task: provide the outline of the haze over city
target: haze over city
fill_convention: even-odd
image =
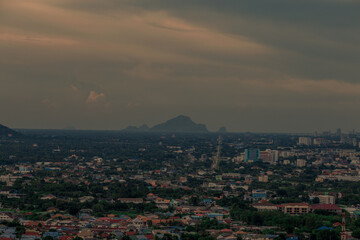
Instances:
[[[300,1],[278,0],[230,0],[226,1],[198,0],[139,0],[135,1],[125,0],[38,0],[12,1],[0,0],[0,123],[13,128],[36,128],[61,129],[70,126],[80,129],[96,129],[119,130],[131,125],[139,126],[145,123],[152,126],[181,114],[189,116],[196,122],[206,124],[212,132],[223,126],[233,132],[306,132],[334,130],[340,127],[344,131],[359,130],[360,114],[358,108],[360,101],[359,65],[360,61],[360,2],[355,0],[304,0]]]

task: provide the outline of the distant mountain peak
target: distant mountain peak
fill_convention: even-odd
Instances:
[[[152,130],[150,131],[159,132],[209,132],[204,124],[198,124],[192,121],[193,120],[189,117],[184,115],[180,115],[176,117],[166,121],[166,122],[156,125],[150,129]]]

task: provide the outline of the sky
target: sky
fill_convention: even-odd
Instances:
[[[360,0],[160,0],[0,0],[0,123],[15,128],[61,129],[70,126],[80,129],[118,130],[130,125],[138,126],[145,123],[151,126],[181,114],[189,116],[196,122],[205,124],[213,131],[224,125],[229,131],[242,132],[307,132],[333,130],[340,127],[344,130],[360,130]]]

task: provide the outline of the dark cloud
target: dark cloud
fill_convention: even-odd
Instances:
[[[0,1],[0,86],[0,110],[5,113],[0,121],[13,127],[61,128],[70,125],[80,128],[120,129],[130,124],[154,124],[179,114],[191,115],[196,121],[208,123],[212,130],[224,125],[234,131],[306,131],[341,127],[356,128],[360,114],[355,110],[360,100],[359,66],[360,60],[360,14],[360,2],[355,0],[272,0],[219,1],[211,0],[136,0],[86,0],[31,0],[27,1]]]

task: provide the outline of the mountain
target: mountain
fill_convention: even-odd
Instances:
[[[19,133],[5,126],[0,124],[0,138],[5,138],[19,135]]]
[[[223,126],[222,128],[221,126],[217,132],[220,133],[226,133],[227,131],[226,127]]]
[[[192,121],[190,117],[182,115],[180,115],[165,122],[160,124],[156,125],[150,129],[150,131],[155,132],[176,132],[193,133],[197,133],[201,132],[204,133],[208,132],[206,125],[202,124],[198,124]]]

